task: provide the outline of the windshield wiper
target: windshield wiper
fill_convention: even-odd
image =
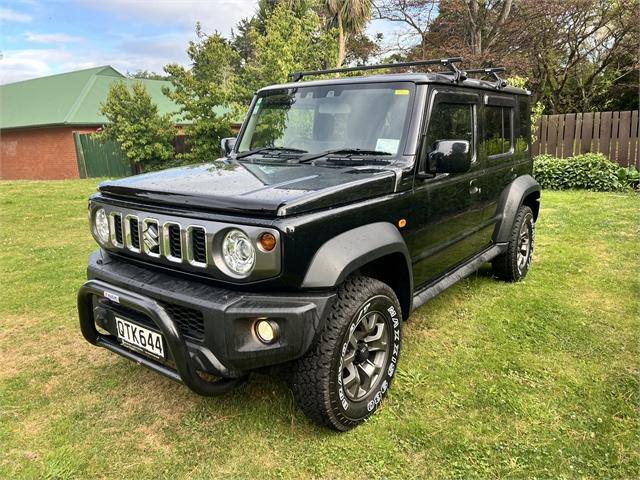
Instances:
[[[391,155],[391,153],[383,151],[362,149],[356,148],[342,148],[338,149],[335,149],[313,154],[308,155],[301,158],[297,163],[303,163],[311,161],[325,156],[332,155],[340,155],[346,157],[346,158],[354,156],[374,156]]]
[[[296,153],[307,153],[307,151],[301,149],[286,147],[262,147],[257,149],[246,151],[247,152],[242,152],[236,155],[236,159],[240,159],[246,157],[256,154],[271,151],[289,152]]]

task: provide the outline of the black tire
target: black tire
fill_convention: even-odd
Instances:
[[[533,213],[530,207],[523,205],[518,210],[510,235],[507,250],[492,261],[493,272],[496,277],[505,281],[514,282],[522,280],[527,274],[532,260],[535,243],[535,225]]]
[[[338,297],[329,314],[324,328],[315,344],[306,355],[294,363],[291,379],[293,393],[298,403],[307,416],[318,423],[340,431],[346,431],[358,425],[377,410],[389,387],[398,362],[401,345],[401,331],[402,317],[399,303],[393,289],[379,281],[365,276],[355,276],[347,279],[338,292]],[[370,341],[378,336],[387,339],[386,343],[379,340]],[[371,373],[375,367],[377,373],[367,374],[367,368]]]

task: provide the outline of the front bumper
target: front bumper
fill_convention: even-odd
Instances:
[[[335,298],[335,292],[301,293],[274,293],[264,294],[233,291],[186,279],[122,261],[101,251],[96,251],[89,257],[88,280],[78,292],[78,306],[81,330],[85,338],[91,343],[105,348],[186,385],[201,395],[214,395],[232,388],[251,370],[290,361],[300,357],[306,353],[323,326],[325,317]],[[159,361],[124,346],[117,340],[114,317],[117,313],[162,334],[167,348],[167,361]],[[267,318],[278,325],[280,336],[273,344],[266,345],[259,341],[254,332],[253,325],[258,318]],[[196,312],[198,325],[193,326],[194,318],[186,320],[174,312]],[[223,378],[215,382],[206,381],[198,372],[202,372]]]

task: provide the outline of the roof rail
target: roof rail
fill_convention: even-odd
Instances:
[[[506,87],[508,85],[506,81],[497,74],[507,70],[503,67],[488,67],[486,68],[482,68],[465,70],[465,73],[470,74],[482,74],[490,76],[496,81],[496,88],[499,89]]]
[[[379,69],[396,68],[401,68],[417,66],[432,65],[440,65],[449,69],[449,73],[454,75],[455,82],[464,80],[466,77],[465,72],[457,68],[455,64],[462,62],[463,57],[452,57],[446,58],[405,62],[399,62],[386,64],[366,65],[321,70],[305,71],[299,71],[290,73],[289,78],[292,82],[296,82],[307,76],[314,75],[360,71]]]

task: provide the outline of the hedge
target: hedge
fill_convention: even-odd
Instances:
[[[546,154],[534,157],[534,176],[543,189],[557,190],[580,189],[595,191],[619,191],[628,189],[634,178],[633,169],[623,169],[600,153],[587,153],[563,159]]]

